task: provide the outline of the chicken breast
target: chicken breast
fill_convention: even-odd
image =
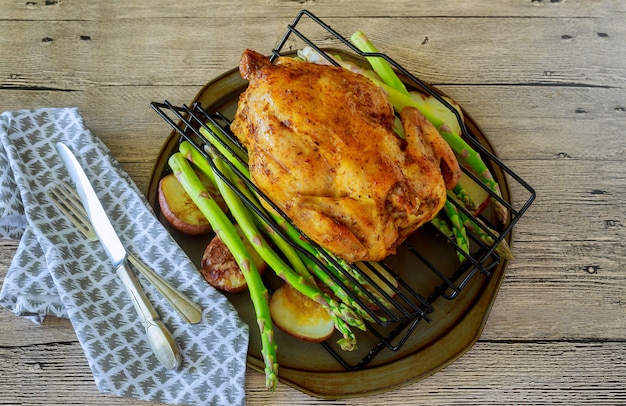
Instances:
[[[348,261],[380,260],[393,253],[410,233],[433,218],[442,207],[446,198],[446,187],[451,188],[458,180],[460,172],[455,156],[434,127],[415,108],[404,108],[400,115],[406,138],[402,139],[393,132],[394,112],[385,93],[365,77],[342,68],[297,61],[290,58],[278,58],[277,64],[271,64],[268,57],[247,49],[241,58],[240,73],[250,84],[240,97],[237,112],[230,128],[248,150],[250,171],[254,183],[310,238],[336,255]]]

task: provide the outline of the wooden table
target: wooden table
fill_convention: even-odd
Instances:
[[[307,8],[346,36],[359,29],[367,33],[381,48],[422,79],[438,87],[457,100],[482,127],[500,158],[536,189],[538,198],[514,230],[513,250],[516,258],[510,265],[481,338],[463,357],[429,378],[380,395],[337,401],[321,401],[280,383],[276,393],[265,392],[262,374],[249,370],[246,385],[249,405],[276,404],[536,404],[540,403],[591,404],[626,404],[626,47],[626,2],[605,0],[568,1],[552,0],[446,2],[431,0],[418,2],[369,0],[351,1],[184,1],[154,2],[123,0],[100,2],[69,0],[0,1],[0,25],[0,111],[39,107],[78,106],[91,130],[104,141],[143,191],[147,186],[153,162],[169,130],[149,106],[150,101],[189,102],[206,82],[236,65],[245,47],[269,53],[299,10]],[[39,327],[0,308],[0,404],[97,404],[102,405],[147,404],[98,393],[70,322],[50,317]],[[5,274],[19,242],[0,239],[0,282]]]

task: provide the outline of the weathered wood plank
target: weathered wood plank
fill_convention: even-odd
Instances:
[[[558,393],[558,399],[570,404],[622,404],[626,399],[626,390],[615,386],[615,382],[620,382],[626,372],[626,348],[623,342],[525,342],[479,341],[468,353],[442,371],[424,380],[410,385],[410,392],[399,389],[380,395],[367,396],[367,404],[374,405],[411,403],[430,404],[472,403],[491,404],[528,404],[549,403]],[[0,348],[0,373],[6,376],[21,376],[7,385],[3,381],[0,396],[0,404],[26,403],[33,405],[101,404],[116,405],[151,404],[132,400],[103,395],[98,393],[79,345],[75,342],[42,347],[36,345],[13,348]],[[273,404],[278,405],[322,405],[330,403],[302,393],[283,384],[273,393],[267,393],[264,387],[264,376],[251,370],[245,378],[249,405]],[[365,398],[344,399],[335,404],[347,405],[362,405]]]
[[[555,396],[570,404],[620,404],[626,397],[624,390],[615,388],[612,383],[620,380],[626,366],[624,362],[624,347],[622,343],[563,343],[557,342],[527,343],[480,342],[459,360],[440,372],[422,381],[411,385],[411,394],[403,397],[401,389],[381,395],[366,397],[367,405],[404,404],[534,404],[551,403]],[[341,400],[342,405],[363,405],[364,399]],[[266,395],[258,404],[271,401],[273,395]],[[306,401],[295,394],[293,399],[299,404]],[[248,376],[258,383],[263,384],[259,376]],[[612,371],[600,365],[611,365]],[[446,386],[443,382],[455,382]]]
[[[242,51],[247,47],[268,53],[285,33],[288,20],[278,17],[271,19],[241,18],[223,18],[212,21],[212,31],[204,33],[197,28],[205,22],[198,18],[82,20],[78,21],[56,20],[39,22],[34,30],[30,21],[12,20],[1,22],[0,31],[13,34],[1,34],[3,51],[12,54],[12,58],[0,60],[0,88],[49,88],[69,91],[82,90],[94,86],[165,85],[200,85],[223,71],[236,65]],[[612,53],[614,44],[626,42],[626,27],[617,20],[565,18],[498,19],[472,18],[416,18],[331,18],[332,26],[346,36],[359,29],[367,33],[381,49],[424,80],[437,84],[506,84],[525,85],[610,86],[624,79],[626,56]],[[323,45],[333,45],[326,40],[327,34],[311,30],[313,39]],[[46,70],[39,69],[44,60],[46,64]]]
[[[313,0],[294,1],[290,0],[264,0],[246,3],[244,15],[257,18],[284,17],[292,18],[300,9],[306,9],[320,16],[353,17],[427,16],[432,17],[446,16],[465,17],[481,16],[496,17],[522,17],[537,16],[570,17],[603,17],[617,12],[624,12],[624,2],[610,0],[579,2],[569,2],[561,0],[531,0],[522,2],[514,0],[499,1],[498,7],[494,7],[490,0],[479,0],[469,3],[447,2],[443,3],[436,0],[425,0],[418,3],[409,0],[386,2],[371,0],[354,1],[350,0],[333,1]],[[230,17],[242,14],[242,6],[236,2],[215,0],[207,1],[197,0],[181,2],[147,3],[137,3],[120,0],[109,1],[101,4],[86,1],[72,2],[57,0],[48,1],[38,0],[25,2],[11,2],[4,7],[5,18],[16,19],[67,19],[67,13],[71,12],[73,18],[86,20],[108,18],[161,18],[188,17],[191,9],[194,16],[204,18],[210,23],[220,18]]]
[[[626,143],[620,135],[626,123],[626,104],[623,87],[603,88],[535,85],[531,86],[497,86],[439,86],[442,90],[457,100],[480,126],[500,157],[505,160],[594,160],[607,161],[612,160],[623,161],[626,157]]]
[[[571,2],[555,0],[446,2],[436,0],[387,2],[381,1],[268,0],[248,2],[194,0],[162,3],[116,1],[38,1],[4,2],[0,22],[0,111],[36,107],[77,106],[88,125],[107,145],[143,191],[147,185],[153,161],[170,130],[150,108],[148,103],[168,99],[176,104],[190,102],[203,84],[236,65],[244,47],[270,52],[298,11],[307,7],[344,35],[363,29],[382,49],[423,79],[434,84],[460,102],[484,130],[502,160],[537,190],[537,200],[515,228],[513,248],[516,259],[511,262],[480,340],[465,356],[430,378],[382,395],[331,402],[321,401],[281,384],[275,394],[265,392],[263,375],[248,370],[246,386],[249,405],[406,404],[535,404],[559,402],[569,404],[625,404],[626,276],[624,269],[626,180],[625,101],[626,64],[624,19],[626,2],[606,0]],[[98,394],[69,320],[49,318],[39,327],[0,308],[0,404],[104,404],[109,405],[152,404]],[[0,240],[0,284],[3,280],[18,242]],[[512,195],[518,202],[526,197],[514,186]]]

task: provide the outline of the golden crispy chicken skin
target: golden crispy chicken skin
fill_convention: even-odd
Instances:
[[[246,49],[240,63],[240,74],[250,82],[247,90],[241,94],[236,114],[231,129],[248,150],[251,175],[256,185],[293,220],[302,231],[319,244],[347,261],[380,260],[393,253],[409,234],[432,218],[442,207],[446,198],[446,187],[452,188],[460,176],[459,166],[451,150],[436,130],[416,109],[406,108],[400,113],[406,135],[403,141],[392,130],[394,113],[385,93],[364,76],[339,68],[280,58],[273,65],[264,55]]]

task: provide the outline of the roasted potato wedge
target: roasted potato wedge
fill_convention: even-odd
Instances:
[[[209,243],[204,252],[201,263],[200,272],[207,281],[211,285],[218,289],[229,292],[239,292],[247,289],[247,283],[235,259],[223,241],[216,235]],[[236,226],[237,230],[260,273],[263,273],[267,267],[266,262],[262,259],[244,236],[240,228]]]
[[[209,233],[212,228],[208,221],[192,200],[173,173],[165,176],[160,180],[158,190],[158,200],[161,211],[167,222],[175,229],[183,233],[190,235],[203,235]],[[203,184],[222,209],[227,208],[219,193],[205,175],[201,173],[196,173]]]

